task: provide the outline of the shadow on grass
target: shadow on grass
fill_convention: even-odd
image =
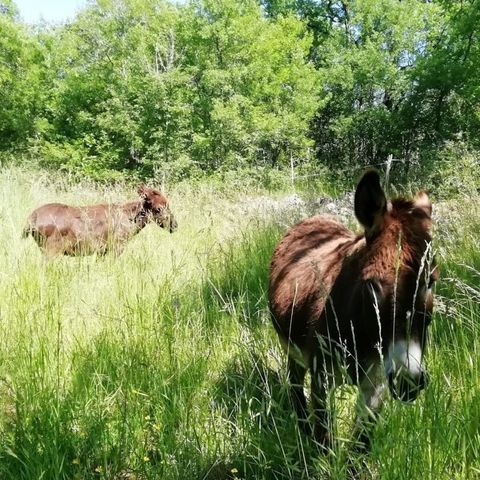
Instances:
[[[227,461],[222,461],[204,475],[204,479],[217,480],[226,478],[287,479],[328,478],[335,479],[371,478],[362,455],[355,454],[341,447],[326,455],[312,437],[299,429],[298,420],[289,396],[287,380],[270,366],[268,358],[251,353],[238,355],[223,369],[222,374],[213,391],[213,403],[229,427],[228,432],[229,440],[233,447]]]

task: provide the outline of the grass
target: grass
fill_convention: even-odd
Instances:
[[[172,209],[179,219],[179,229],[173,236],[151,225],[134,238],[120,257],[59,258],[46,263],[33,241],[19,239],[22,225],[30,209],[53,199],[78,204],[133,198],[127,187],[99,189],[87,184],[74,185],[10,168],[0,172],[0,367],[0,478],[10,479],[304,479],[346,479],[347,458],[363,467],[359,478],[394,479],[472,479],[480,477],[480,213],[477,202],[457,200],[444,206],[435,239],[443,277],[437,288],[437,311],[432,328],[427,362],[431,380],[429,387],[412,406],[388,401],[369,456],[363,459],[348,453],[353,388],[343,388],[337,393],[338,440],[332,454],[322,455],[313,440],[300,433],[288,399],[284,359],[266,311],[266,287],[269,257],[286,226],[306,212],[294,211],[285,215],[256,215],[241,192],[229,196],[197,187],[171,191]]]

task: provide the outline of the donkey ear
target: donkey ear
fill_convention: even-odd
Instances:
[[[377,170],[370,170],[365,173],[361,179],[356,189],[354,202],[355,214],[357,218],[364,228],[367,234],[376,226],[386,210],[387,200],[384,192],[380,184],[380,178]]]
[[[432,212],[432,204],[426,192],[425,191],[421,191],[416,194],[416,195],[414,199],[414,207],[421,210],[430,218],[431,218]]]
[[[148,195],[148,188],[144,183],[140,183],[137,189],[137,191],[138,195],[143,198],[146,198]]]

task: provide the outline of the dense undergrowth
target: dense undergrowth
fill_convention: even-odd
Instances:
[[[172,208],[179,221],[179,230],[171,235],[152,224],[133,239],[119,257],[58,258],[47,263],[32,240],[20,240],[20,231],[29,209],[52,199],[79,204],[131,198],[128,188],[95,189],[86,184],[76,186],[14,170],[4,170],[0,175],[0,398],[0,479],[58,478],[158,479],[345,479],[348,462],[358,465],[359,478],[396,479],[464,479],[480,477],[480,305],[479,201],[457,199],[438,205],[435,243],[441,274],[427,360],[431,383],[415,404],[406,406],[389,400],[376,431],[371,454],[364,458],[352,454],[350,436],[353,388],[342,388],[337,395],[337,441],[331,453],[323,456],[312,439],[299,432],[288,398],[284,358],[267,314],[266,293],[268,265],[274,246],[287,226],[307,213],[298,207],[259,214],[239,191],[230,197],[205,189],[183,187],[170,193]]]

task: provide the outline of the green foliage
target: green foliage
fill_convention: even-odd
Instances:
[[[99,155],[90,154],[91,150],[79,139],[71,141],[64,140],[61,144],[59,140],[55,143],[46,140],[39,143],[37,150],[40,159],[38,165],[47,169],[54,169],[59,172],[67,173],[80,179],[85,176],[93,180],[104,181],[110,181],[120,180],[126,172],[121,170],[119,165],[116,169],[112,167],[112,154]],[[130,172],[129,177],[135,176],[135,173]]]
[[[202,123],[198,139],[193,146],[206,161],[216,168],[221,166],[226,169],[250,162],[255,159],[256,163],[276,165],[281,161],[281,154],[301,157],[309,143],[306,136],[309,121],[317,108],[316,88],[316,75],[312,66],[305,63],[305,56],[309,49],[311,39],[305,35],[304,26],[292,17],[283,18],[274,23],[262,18],[259,9],[253,1],[238,5],[238,2],[206,2],[204,15],[196,18],[196,25],[192,30],[197,32],[197,36],[190,43],[191,50],[187,50],[188,57],[204,57],[197,70],[200,108],[199,113]]]
[[[10,18],[10,19],[14,19],[18,17],[18,9],[13,1],[14,0],[2,0],[0,3],[0,15],[3,15]]]
[[[81,157],[99,162],[98,168],[85,168],[85,172],[108,170],[135,169],[144,174],[156,172],[169,173],[174,180],[204,172],[266,164],[276,165],[291,154],[302,159],[311,143],[307,137],[309,122],[318,107],[317,72],[305,59],[312,42],[302,23],[291,16],[272,22],[264,18],[256,2],[214,1],[175,7],[168,3],[148,0],[124,0],[93,3],[71,24],[55,30],[46,45],[51,61],[46,82],[49,87],[48,108],[44,109],[44,121],[48,128],[38,132],[46,143],[78,145]],[[64,168],[77,168],[76,161],[63,163]]]
[[[41,59],[38,45],[28,34],[25,28],[14,20],[14,7],[12,3],[8,2],[0,4],[0,79],[1,104],[0,113],[0,148],[3,149],[24,143],[28,136],[33,135],[35,117],[37,113],[38,101],[40,97],[40,77],[39,66]]]
[[[438,157],[434,161],[435,167],[434,172],[431,176],[431,187],[434,193],[442,198],[463,197],[475,197],[480,191],[480,155],[478,151],[472,150],[464,143],[460,142],[448,142],[439,152]]]
[[[317,177],[326,168],[349,184],[367,165],[382,167],[389,155],[402,162],[391,172],[397,182],[406,182],[422,175],[426,184],[437,185],[436,174],[445,143],[465,145],[469,152],[479,151],[480,1],[356,0],[333,2],[306,0],[192,0],[176,4],[168,0],[99,0],[90,2],[70,24],[28,28],[20,22],[15,4],[10,0],[0,3],[0,86],[3,94],[0,115],[0,149],[40,155],[38,163],[102,180],[135,173],[139,176],[167,176],[173,182],[215,174],[264,169],[306,171]]]
[[[414,148],[404,129],[403,106],[408,100],[412,86],[412,70],[435,26],[437,7],[429,3],[413,0],[402,2],[388,0],[376,1],[363,0],[346,2],[331,12],[337,23],[332,28],[332,33],[326,42],[320,46],[319,65],[324,81],[327,104],[318,117],[316,124],[317,143],[322,155],[331,162],[356,165],[375,164],[384,161],[389,154],[410,161]]]

